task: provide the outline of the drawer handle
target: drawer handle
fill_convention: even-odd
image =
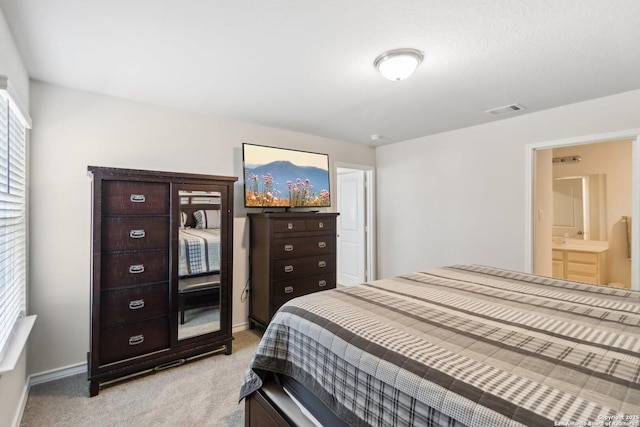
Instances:
[[[326,267],[327,264],[326,261],[323,260],[318,262],[318,266],[321,268]]]
[[[318,225],[319,228],[323,228],[324,226],[323,222],[319,222]]]
[[[145,304],[144,301],[144,299],[138,299],[140,300],[135,300],[129,301],[129,309],[134,310],[143,308]]]
[[[294,289],[294,287],[292,286],[288,286],[284,288],[284,292],[287,294],[293,293]]]
[[[288,265],[284,267],[284,271],[287,273],[295,271],[294,270],[294,269],[293,265]]]
[[[138,230],[130,230],[129,236],[132,238],[136,239],[143,238],[146,236],[145,230],[144,229],[140,229]]]
[[[133,274],[137,274],[142,273],[145,271],[144,265],[142,264],[139,264],[135,265],[130,265],[129,268],[129,273]]]
[[[130,197],[130,201],[134,203],[144,203],[146,200],[146,196],[143,194],[131,194]]]
[[[129,345],[131,346],[140,344],[144,342],[144,335],[140,334],[141,335],[137,335],[129,337]]]
[[[294,227],[293,223],[289,223],[288,222],[287,227],[289,230],[293,230],[294,228]]]
[[[326,248],[327,244],[325,243],[327,242],[322,241],[318,242],[318,247],[321,248]]]
[[[323,287],[326,286],[327,283],[326,280],[319,280],[318,285],[319,287]]]
[[[287,252],[292,252],[294,250],[294,246],[290,244],[286,244],[284,247],[284,250]]]

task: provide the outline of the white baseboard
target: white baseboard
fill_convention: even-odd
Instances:
[[[249,324],[248,322],[244,322],[244,323],[237,324],[232,327],[232,332],[240,332],[249,329]]]
[[[60,379],[74,375],[87,372],[87,363],[81,363],[40,373],[30,375],[28,380],[27,387]],[[240,332],[249,329],[249,325],[248,321],[243,323],[237,324],[232,327],[232,332]],[[28,388],[26,388],[26,394],[28,394]]]
[[[27,387],[60,379],[74,375],[87,372],[87,363],[81,363],[40,373],[31,375],[28,380]],[[248,321],[243,323],[237,324],[232,327],[232,332],[240,332],[249,329],[249,325]],[[26,392],[28,395],[28,387]]]
[[[25,384],[19,404],[19,411],[16,412],[12,425],[14,427],[19,427],[23,416],[31,386],[44,383],[87,372],[87,363],[80,363],[40,373],[30,375],[26,383]],[[232,327],[232,332],[240,332],[249,329],[249,325],[248,321],[243,323],[237,324]]]
[[[44,383],[87,372],[87,363],[78,363],[80,364],[73,365],[44,372],[30,375],[23,391],[20,403],[20,410],[16,414],[13,424],[14,427],[19,427],[24,411],[31,386]],[[233,325],[232,332],[240,332],[249,329],[249,323],[247,322]]]
[[[33,374],[28,377],[18,404],[18,410],[17,410],[11,425],[13,427],[19,427],[23,417],[27,402],[31,386],[63,378],[81,373],[87,373],[87,363],[81,363],[79,364],[70,366],[37,374]]]
[[[29,386],[35,385],[48,382],[78,374],[87,372],[87,363],[80,363],[75,365],[71,365],[67,367],[60,368],[45,372],[36,374],[32,374],[29,378]]]
[[[28,380],[25,384],[18,406],[15,416],[11,425],[14,427],[19,427],[21,423],[28,397],[29,391],[30,386]]]

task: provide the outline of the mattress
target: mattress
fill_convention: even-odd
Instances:
[[[279,309],[266,330],[242,383],[240,399],[261,387],[262,378],[269,372],[287,375],[311,391],[333,412],[350,425],[378,425],[401,426],[422,425],[475,426],[640,425],[640,292],[548,278],[489,267],[459,265],[405,275],[348,288],[319,292],[292,300]]]
[[[179,230],[179,276],[182,277],[203,274],[211,272],[216,272],[220,270],[220,229],[202,229],[190,228]]]

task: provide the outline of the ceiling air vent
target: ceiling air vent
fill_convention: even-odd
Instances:
[[[520,111],[526,109],[521,105],[517,103],[513,104],[488,110],[485,112],[491,115],[497,116],[515,112]]]

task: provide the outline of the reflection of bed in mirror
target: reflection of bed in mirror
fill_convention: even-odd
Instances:
[[[219,272],[220,264],[220,229],[179,229],[179,277],[189,277],[196,276],[213,272]]]
[[[215,192],[197,191],[179,191],[181,224],[178,235],[178,279],[179,340],[185,338],[214,331],[220,328],[219,318],[220,314],[220,212],[220,194]]]

